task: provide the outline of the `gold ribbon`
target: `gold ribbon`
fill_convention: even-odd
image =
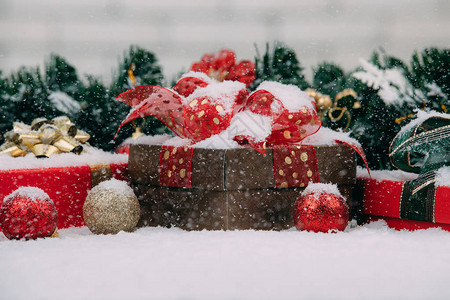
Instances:
[[[340,121],[345,114],[347,117],[347,121],[346,125],[343,129],[344,132],[347,131],[350,125],[351,119],[351,115],[347,107],[346,106],[342,107],[341,108],[338,104],[339,100],[340,100],[348,96],[352,97],[356,100],[358,96],[356,92],[354,90],[350,89],[345,89],[336,95],[333,106],[328,112],[328,114],[329,118],[333,121]],[[355,101],[352,107],[353,109],[357,109],[361,108],[361,105],[359,101]],[[334,116],[333,113],[337,111],[340,112],[338,116]]]
[[[91,187],[93,187],[104,181],[108,180],[112,178],[112,171],[110,165],[106,164],[102,165],[89,165],[91,173]]]
[[[89,134],[79,129],[73,124],[69,118],[65,116],[61,116],[50,120],[43,118],[37,118],[32,121],[30,126],[21,122],[13,122],[13,130],[4,134],[5,141],[0,147],[0,154],[6,153],[14,157],[24,156],[31,152],[37,157],[48,157],[54,154],[71,152],[79,154],[83,151],[83,144],[89,140],[90,136]]]

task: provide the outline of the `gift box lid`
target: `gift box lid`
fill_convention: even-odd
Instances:
[[[180,154],[181,150],[176,154],[178,160],[184,164],[190,160],[191,178],[190,187],[199,189],[218,190],[227,190],[295,187],[304,186],[309,181],[338,184],[354,184],[356,176],[356,164],[355,151],[345,144],[334,144],[336,145],[300,146],[266,148],[266,156],[251,148],[212,149],[192,148],[192,152],[186,150],[185,154]],[[157,186],[161,185],[161,170],[167,166],[160,166],[172,161],[172,152],[160,145],[132,144],[130,148],[128,167],[130,179],[133,183]],[[175,164],[167,168],[177,170]]]

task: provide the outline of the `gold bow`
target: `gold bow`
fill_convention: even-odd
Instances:
[[[0,147],[0,154],[6,153],[14,157],[24,156],[31,152],[37,157],[46,157],[63,152],[71,152],[79,154],[84,150],[81,144],[85,143],[89,140],[90,135],[84,131],[80,130],[71,122],[69,118],[65,116],[61,116],[50,120],[43,118],[35,118],[30,125],[20,122],[13,122],[13,130],[4,134],[5,141]]]

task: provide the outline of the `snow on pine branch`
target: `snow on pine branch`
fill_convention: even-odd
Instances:
[[[427,96],[436,96],[441,97],[446,101],[448,100],[448,96],[442,91],[441,87],[436,84],[437,83],[433,81],[432,83],[427,83],[425,86],[429,89],[429,93],[428,91]]]
[[[400,68],[395,68],[383,70],[379,68],[375,65],[365,60],[361,60],[361,64],[363,71],[353,73],[352,76],[361,81],[368,86],[374,89],[379,89],[377,93],[386,105],[393,105],[400,106],[405,103],[412,104],[419,102],[425,101],[426,99],[421,91],[417,89],[415,89],[407,79]]]
[[[51,102],[55,108],[62,112],[67,114],[72,113],[74,113],[80,110],[81,108],[80,104],[75,100],[71,97],[65,93],[60,91],[53,91],[48,97],[48,98]]]

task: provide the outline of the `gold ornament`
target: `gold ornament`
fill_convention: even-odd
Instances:
[[[323,95],[316,91],[312,89],[307,89],[306,91],[308,95],[309,96],[313,98],[316,102],[318,111],[318,115],[321,120],[323,120],[325,112],[331,107],[333,103],[331,99],[328,95]]]
[[[357,99],[358,95],[354,90],[350,89],[346,89],[337,94],[333,103],[330,96],[321,94],[313,89],[307,89],[308,96],[314,98],[316,102],[318,110],[318,116],[322,121],[327,110],[329,118],[333,121],[340,121],[345,114],[347,117],[347,123],[343,131],[347,130],[350,124],[351,119],[351,115],[347,107],[339,107],[338,103],[340,99],[349,96],[351,96],[356,99],[351,109],[361,109],[361,103]],[[338,111],[338,115],[334,114]]]
[[[321,110],[325,111],[329,109],[333,104],[332,100],[331,99],[328,95],[323,95],[319,97],[316,102],[319,110]]]
[[[133,191],[125,182],[114,179],[110,179],[101,183],[96,186],[89,192],[83,207],[83,216],[86,224],[90,231],[96,234],[115,234],[121,231],[125,231],[130,232],[134,230],[139,220],[140,214],[140,208],[138,200]]]

